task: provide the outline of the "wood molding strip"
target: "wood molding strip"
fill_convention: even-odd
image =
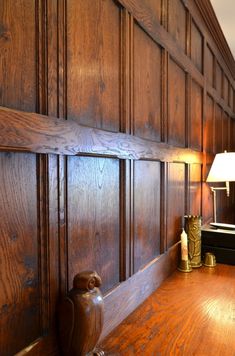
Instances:
[[[202,152],[195,151],[191,149],[175,147],[167,144],[150,141],[127,134],[110,132],[98,129],[91,128],[79,125],[74,121],[55,118],[33,113],[22,112],[0,107],[0,151],[12,151],[40,153],[49,154],[76,155],[80,154],[89,155],[101,155],[115,157],[122,159],[146,159],[173,162],[202,163]]]

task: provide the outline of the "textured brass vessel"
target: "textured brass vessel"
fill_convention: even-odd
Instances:
[[[203,264],[208,267],[215,267],[216,265],[216,260],[215,255],[209,252],[207,252],[206,254],[205,252],[204,262]]]
[[[201,216],[191,215],[187,215],[189,216],[185,216],[185,231],[187,232],[188,238],[188,243],[189,257],[191,265],[193,268],[197,268],[202,266],[201,257],[201,220],[202,220]]]

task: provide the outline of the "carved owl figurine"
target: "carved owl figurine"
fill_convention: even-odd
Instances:
[[[102,294],[98,288],[101,284],[101,279],[96,272],[90,271],[85,271],[75,275],[73,282],[73,287],[69,292],[65,298],[61,301],[59,311],[59,323],[60,341],[63,353],[66,356],[80,356],[92,354],[101,333],[103,325],[103,314],[104,304]]]

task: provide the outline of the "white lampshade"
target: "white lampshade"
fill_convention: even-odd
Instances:
[[[230,153],[224,152],[226,153],[222,153],[216,154],[212,165],[206,181],[209,182],[224,182],[235,181],[235,152],[228,152]]]

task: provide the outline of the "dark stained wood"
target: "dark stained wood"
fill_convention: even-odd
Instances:
[[[189,142],[191,148],[196,150],[201,151],[202,147],[202,134],[203,104],[203,94],[202,89],[196,82],[192,81],[191,86],[191,117],[190,134],[190,138]]]
[[[16,6],[15,1],[1,1],[0,12],[0,44],[1,48],[0,63],[0,105],[12,108],[28,111],[34,111],[36,108],[36,82],[35,63],[36,59],[35,38],[36,34],[35,23],[35,12],[36,14],[35,2],[27,2],[20,0]]]
[[[40,335],[40,287],[39,254],[40,246],[38,246],[37,229],[37,189],[36,166],[36,156],[33,154],[23,154],[1,153],[0,158],[0,165],[1,197],[0,201],[1,221],[0,257],[1,263],[1,275],[0,280],[1,284],[0,305],[0,354],[4,356],[7,355],[12,355],[29,344]]]
[[[168,143],[176,146],[185,147],[185,126],[186,100],[186,79],[185,72],[181,69],[179,65],[175,63],[171,58],[169,61],[168,93],[168,126],[167,130],[168,134]]]
[[[180,238],[181,231],[182,227],[182,218],[185,214],[185,165],[181,163],[170,163],[168,166],[168,181],[167,204],[167,248],[168,248],[175,244]]]
[[[136,161],[134,164],[134,272],[137,272],[141,268],[160,254],[160,199],[161,201],[160,193],[161,181],[160,183],[161,169],[160,162],[146,161]]]
[[[120,9],[114,1],[72,0],[67,4],[67,66],[68,70],[67,75],[67,110],[68,118],[75,119],[78,123],[94,127],[101,128],[113,131],[119,131],[120,121],[120,57],[119,53],[120,47]],[[77,14],[83,20],[78,21]]]
[[[220,97],[224,96],[223,95],[223,72],[221,67],[219,63],[217,61],[216,64],[216,88]]]
[[[134,104],[134,134],[137,136],[156,141],[160,141],[161,137],[161,50],[159,46],[136,24],[134,26]],[[140,56],[139,53],[144,53],[144,56]]]
[[[162,284],[159,289],[155,292],[111,334],[100,344],[107,355],[138,355],[143,354],[147,356],[154,355],[216,355],[232,355],[234,348],[234,299],[235,295],[232,281],[235,277],[235,266],[218,265],[214,268],[201,267],[188,274],[181,273],[177,271]]]
[[[4,349],[31,355],[58,355],[56,307],[59,297],[65,296],[71,287],[73,275],[85,269],[96,269],[104,279],[105,303],[104,337],[137,306],[175,269],[178,262],[178,245],[182,216],[186,212],[200,213],[202,205],[203,222],[212,220],[212,195],[208,184],[204,183],[215,153],[226,148],[234,149],[234,61],[222,36],[209,0],[70,0],[35,1],[27,4],[22,0],[14,2],[4,0],[0,6],[0,106],[0,141],[1,163],[4,168],[0,176],[4,199],[7,191],[7,205],[3,204],[3,226],[5,230],[15,225],[23,237],[14,251],[15,241],[7,241],[7,252],[2,248],[4,267],[3,281],[8,283],[8,289],[0,287],[0,301],[5,300],[6,291],[19,291],[14,306],[8,313],[11,322],[1,329],[0,340],[4,334]],[[235,218],[235,188],[231,183],[231,195],[228,200],[222,191],[219,197],[219,219],[233,223]],[[34,263],[35,284],[24,293],[23,261],[29,250]],[[17,215],[12,203],[22,208]],[[5,304],[0,304],[0,311],[5,312]],[[8,279],[13,265],[16,269]],[[23,318],[17,323],[20,314]]]
[[[198,164],[190,164],[189,167],[189,192],[190,198],[189,207],[188,212],[189,210],[189,215],[201,215],[201,203],[202,199],[201,195],[202,193],[201,189],[202,173],[202,166]]]
[[[215,134],[214,132],[215,138],[215,152],[217,153],[221,153],[223,148],[223,142],[222,144],[223,139],[223,135],[222,137],[223,131],[222,132],[223,125],[222,110],[220,106],[216,105],[215,106],[215,127]]]
[[[205,117],[205,119],[203,127],[203,142],[204,142],[203,146],[205,151],[208,152],[213,153],[214,151],[214,105],[213,100],[208,94],[206,97]]]
[[[206,54],[205,52],[206,59],[206,63],[205,74],[208,81],[208,84],[212,87],[214,87],[214,62],[214,55],[210,47],[208,46],[206,46]]]
[[[196,23],[193,21],[192,20],[191,31],[191,58],[200,72],[204,71],[203,70],[203,37],[200,31],[197,27]]]
[[[62,347],[63,355],[72,355],[76,356],[92,354],[96,345],[102,330],[103,324],[104,303],[102,295],[99,289],[101,283],[101,279],[96,272],[88,271],[83,271],[76,275],[73,280],[73,287],[60,303],[59,310],[60,332],[60,342]]]
[[[230,124],[229,116],[225,113],[223,111],[223,119],[222,117],[223,123],[222,122],[223,128],[222,126],[223,134],[223,142],[222,151],[227,150],[225,151],[229,151],[230,144],[229,140],[230,140],[229,134]]]
[[[172,147],[166,144],[148,141],[122,133],[117,134],[101,130],[86,127],[78,124],[72,120],[67,121],[62,119],[50,118],[46,116],[21,112],[0,108],[0,136],[1,140],[0,151],[26,151],[40,153],[50,153],[68,155],[75,155],[81,153],[86,154],[115,156],[120,158],[133,159],[139,159],[143,158],[164,160],[169,161],[202,162],[202,154],[189,149],[188,150]]]
[[[120,217],[119,208],[119,161],[114,159],[101,158],[69,157],[68,162],[68,181],[67,185],[68,203],[68,264],[69,286],[72,287],[72,276],[84,270],[96,270],[102,279],[102,290],[106,291],[119,283],[120,279],[119,271],[120,265],[120,242],[119,221]]]

